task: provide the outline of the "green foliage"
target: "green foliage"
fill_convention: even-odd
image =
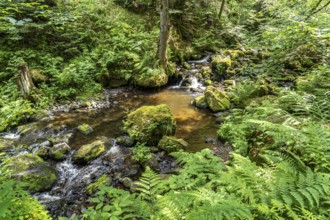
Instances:
[[[149,147],[144,144],[140,144],[138,143],[132,150],[132,159],[141,163],[144,163],[152,159],[153,155],[151,152],[150,147]]]
[[[200,186],[202,186],[209,182],[209,181],[214,180],[220,177],[220,173],[223,168],[222,164],[220,163],[220,159],[212,154],[210,150],[205,149],[200,152],[193,154],[185,152],[175,152],[170,154],[175,157],[180,165],[183,167],[179,171],[181,175],[175,176],[171,176],[169,183],[169,187],[174,190],[178,189],[183,190],[195,189]]]
[[[140,178],[139,181],[135,183],[136,189],[136,190],[140,192],[140,195],[143,199],[152,203],[155,201],[156,197],[156,196],[160,194],[162,188],[161,183],[161,179],[158,174],[157,174],[149,168],[151,167],[146,167],[145,171]]]
[[[82,219],[88,219],[92,220],[97,219],[103,220],[108,219],[130,219],[135,217],[145,219],[143,213],[145,210],[143,205],[143,201],[140,200],[133,195],[126,191],[105,186],[99,186],[98,197],[92,198],[89,200],[96,205],[91,207],[82,214]]]
[[[25,184],[21,183],[18,183],[13,180],[0,180],[0,219],[27,219],[46,220],[51,219],[47,212],[41,204],[39,204],[37,200],[29,195],[29,193],[24,190]]]
[[[18,100],[10,102],[2,101],[1,99],[0,104],[0,131],[2,131],[11,127],[17,125],[23,121],[25,121],[36,111],[32,107],[30,102],[20,99],[18,99]]]

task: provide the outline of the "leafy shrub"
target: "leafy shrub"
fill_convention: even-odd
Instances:
[[[28,192],[24,190],[25,184],[17,182],[13,180],[8,180],[6,177],[10,176],[6,171],[2,169],[0,172],[1,175],[0,180],[0,219],[27,219],[46,220],[50,220],[52,219],[42,205],[36,199],[31,197]]]
[[[153,155],[151,152],[150,147],[149,147],[144,144],[140,144],[138,143],[132,150],[132,158],[137,161],[141,163],[144,163],[151,159],[152,159]]]
[[[19,100],[8,102],[0,101],[0,131],[2,131],[11,127],[19,124],[20,122],[25,121],[35,112],[35,110],[32,106],[30,102],[21,99],[17,99]]]

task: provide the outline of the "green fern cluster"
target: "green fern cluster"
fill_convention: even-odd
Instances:
[[[233,162],[225,167],[216,156],[212,155],[211,150],[204,150],[195,154],[182,152],[174,153],[182,167],[177,175],[173,175],[168,178],[163,179],[148,167],[136,185],[136,193],[131,193],[109,187],[101,187],[98,198],[90,200],[99,204],[84,213],[84,218],[89,219],[97,213],[103,213],[104,216],[113,217],[119,213],[121,219],[133,218],[146,219],[171,219],[175,220],[184,219],[192,220],[207,219],[292,219],[328,219],[330,215],[329,210],[330,192],[329,181],[330,175],[325,173],[315,173],[292,154],[288,153],[274,154],[267,152],[263,154],[265,163],[261,166],[238,154],[232,154]],[[199,184],[187,187],[181,187],[189,181]],[[191,167],[197,171],[193,173]],[[106,194],[106,199],[102,197]],[[180,187],[172,187],[176,185]]]

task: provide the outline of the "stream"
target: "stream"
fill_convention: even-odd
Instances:
[[[101,175],[106,174],[111,177],[111,185],[124,188],[123,179],[128,178],[136,180],[142,171],[142,166],[131,159],[131,148],[120,146],[114,140],[125,133],[122,131],[123,121],[128,113],[142,106],[150,105],[167,104],[176,120],[177,124],[176,137],[186,140],[189,144],[186,151],[195,152],[207,148],[212,149],[216,147],[216,132],[218,128],[213,113],[207,109],[199,109],[192,105],[192,100],[203,92],[205,88],[194,74],[199,70],[193,67],[178,81],[164,88],[156,90],[142,90],[134,88],[125,88],[113,89],[106,92],[103,99],[106,106],[97,110],[92,110],[87,107],[69,111],[55,112],[41,120],[24,126],[25,130],[31,129],[30,133],[23,133],[22,129],[11,133],[0,133],[0,138],[13,142],[16,147],[11,151],[7,152],[8,156],[27,153],[35,153],[40,147],[50,145],[49,140],[68,143],[71,151],[64,161],[47,160],[57,171],[59,175],[55,184],[50,191],[46,192],[33,194],[40,202],[44,204],[53,216],[70,216],[74,213],[80,213],[85,209],[84,205],[88,196],[86,192],[86,186],[96,181]],[[77,165],[72,163],[72,154],[81,146],[99,138],[106,137],[109,141],[109,149],[99,157],[86,165]],[[150,166],[160,173],[170,173],[176,166],[174,159],[161,152],[157,152]],[[86,135],[78,132],[76,128],[82,123],[86,123],[93,127],[93,133]],[[223,153],[228,154],[229,150]]]

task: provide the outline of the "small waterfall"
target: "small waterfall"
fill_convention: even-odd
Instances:
[[[184,77],[183,77],[181,81],[178,84],[168,87],[170,89],[186,89],[190,91],[196,92],[197,90],[204,91],[206,87],[200,82],[199,82],[198,78],[194,75],[188,75]]]
[[[77,193],[84,189],[88,185],[96,180],[101,175],[110,171],[110,163],[108,163],[103,159],[110,156],[114,160],[119,157],[123,157],[119,146],[116,145],[115,141],[113,141],[112,147],[101,156],[98,158],[90,162],[90,164],[82,167],[80,167],[72,163],[73,152],[63,161],[56,164],[56,170],[58,171],[59,175],[57,182],[53,188],[48,192],[35,194],[34,196],[43,204],[50,204],[57,201],[63,200],[70,201],[77,200],[81,199],[81,195]]]
[[[0,137],[5,138],[3,139],[16,140],[20,138],[20,136],[18,130],[17,132],[10,133],[8,132],[0,133]]]

